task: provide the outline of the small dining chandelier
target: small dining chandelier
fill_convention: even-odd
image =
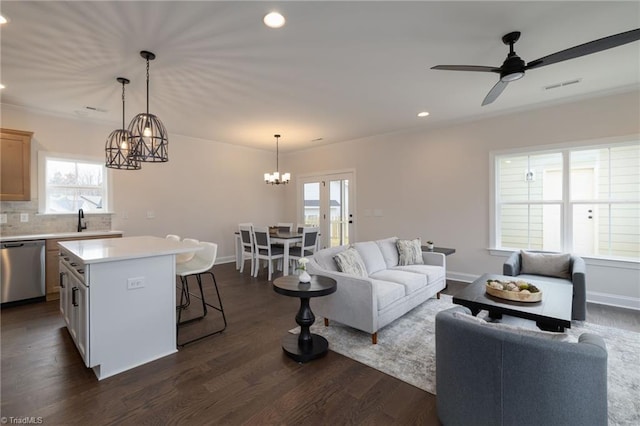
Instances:
[[[105,166],[109,168],[125,170],[137,170],[141,169],[141,164],[133,155],[131,133],[125,128],[125,85],[129,84],[130,80],[119,76],[116,80],[122,84],[122,128],[114,130],[107,138],[105,146]]]
[[[168,134],[163,124],[157,116],[149,113],[149,61],[154,60],[156,56],[151,52],[141,50],[140,54],[142,58],[146,59],[147,66],[146,71],[146,113],[137,114],[130,123],[128,129],[131,133],[131,140],[135,149],[134,156],[138,161],[147,162],[168,162]]]
[[[265,173],[264,175],[265,183],[273,185],[277,185],[289,183],[291,177],[290,173],[284,173],[280,176],[279,169],[279,144],[278,142],[281,135],[275,133],[274,137],[276,138],[276,171],[272,173]]]

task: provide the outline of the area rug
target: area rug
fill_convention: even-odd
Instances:
[[[431,299],[379,331],[377,345],[372,345],[370,335],[332,321],[329,327],[324,327],[322,317],[316,317],[316,322],[311,328],[312,332],[324,336],[329,341],[330,349],[336,352],[411,384],[432,394],[436,394],[435,377],[435,316],[438,311],[452,307],[451,296],[442,295],[441,299]],[[579,321],[574,321],[567,331],[569,341],[577,341],[579,335],[586,332],[597,334],[605,340],[608,352],[608,409],[610,425],[640,425],[640,333],[633,332]],[[300,329],[292,329],[293,334]]]

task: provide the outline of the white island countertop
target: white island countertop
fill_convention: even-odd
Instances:
[[[99,231],[69,232],[64,232],[40,234],[30,234],[22,235],[4,236],[0,237],[0,242],[15,241],[26,241],[48,239],[55,239],[72,238],[76,237],[80,238],[98,236],[118,235],[122,235],[124,231],[110,230],[101,230]]]
[[[141,236],[137,237],[113,238],[82,240],[74,241],[58,242],[59,246],[86,264],[107,262],[175,254],[192,252],[200,250],[200,248],[164,238],[149,236]]]

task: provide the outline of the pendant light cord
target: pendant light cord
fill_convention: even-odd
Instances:
[[[279,175],[279,138],[277,135],[276,139],[277,145],[277,164],[276,171]]]
[[[123,79],[122,84],[122,128],[124,132],[126,130],[125,125],[125,82]]]
[[[147,90],[146,94],[147,108],[146,112],[148,118],[149,112],[149,59],[147,56],[146,61],[147,61],[146,74],[146,82]]]

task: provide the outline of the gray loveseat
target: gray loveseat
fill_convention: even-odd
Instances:
[[[340,272],[334,259],[335,255],[348,249],[348,245],[320,250],[314,254],[307,266],[309,272],[334,278],[337,282],[337,291],[331,295],[314,299],[312,308],[315,314],[324,316],[326,326],[330,319],[371,334],[373,344],[377,343],[377,331],[435,295],[446,287],[446,270],[445,257],[442,253],[426,252],[421,253],[424,264],[417,264],[402,266],[398,265],[399,257],[396,245],[397,236],[386,239],[356,243],[352,245],[360,255],[366,267],[367,277],[360,277]]]
[[[444,425],[519,425],[607,425],[607,351],[603,339],[598,335],[583,333],[577,342],[557,340],[564,335],[503,327],[499,324],[492,324],[471,316],[467,307],[457,306],[436,314],[436,389],[438,417]]]

